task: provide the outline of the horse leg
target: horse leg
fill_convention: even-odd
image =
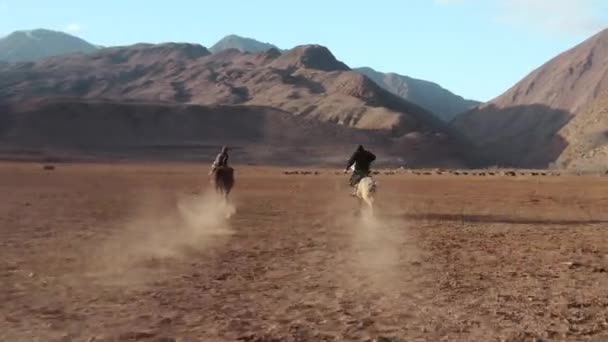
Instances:
[[[218,190],[218,196],[219,198],[222,202],[222,204],[225,200],[225,188],[224,190],[223,186],[220,186]]]
[[[364,202],[362,198],[357,194],[357,205],[358,203],[357,210],[357,215],[361,215],[363,210],[364,204]]]
[[[359,196],[362,200],[363,203],[361,203],[363,209],[364,206],[368,211],[371,215],[373,212],[373,204],[374,200],[373,195],[373,185],[369,186],[371,185],[368,183],[364,183],[365,187],[362,188],[360,193]]]
[[[230,205],[229,199],[230,189],[224,189],[223,204],[223,208],[224,214],[226,219],[228,219],[234,214],[234,210]]]
[[[229,197],[231,190],[227,190],[225,194],[225,203],[227,206],[230,202],[230,198]]]
[[[369,197],[366,198],[366,203],[368,207],[369,213],[372,214],[373,214],[373,198]]]
[[[225,195],[225,190],[226,192],[225,186],[225,182],[221,179],[216,182],[216,193],[219,197],[223,198]]]

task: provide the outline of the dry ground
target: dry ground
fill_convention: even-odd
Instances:
[[[377,218],[357,218],[353,212],[353,200],[346,196],[346,177],[327,172],[319,176],[286,176],[278,169],[237,168],[234,202],[236,213],[226,221],[220,208],[204,194],[206,167],[171,165],[59,165],[55,171],[44,171],[39,164],[0,164],[0,340],[5,341],[344,341],[457,341],[592,340],[608,340],[608,212],[608,178],[506,178],[404,175],[380,176]]]

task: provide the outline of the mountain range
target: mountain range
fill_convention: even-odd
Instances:
[[[480,104],[480,102],[472,100],[467,100],[443,88],[435,83],[393,73],[385,73],[379,72],[369,67],[360,67],[353,70],[366,76],[383,88],[395,94],[428,110],[441,119],[449,122],[456,116]],[[276,46],[269,43],[263,43],[254,39],[242,37],[237,35],[230,35],[225,37],[210,48],[211,52],[215,53],[223,50],[236,49],[242,52],[248,52],[252,53],[274,49],[284,52]]]
[[[414,166],[493,166],[536,168],[555,167],[603,171],[608,160],[608,29],[543,64],[503,94],[485,104],[461,98],[433,83],[391,73],[382,73],[367,67],[352,69],[334,56],[328,48],[317,45],[302,45],[284,51],[271,44],[233,35],[226,37],[209,49],[196,44],[138,44],[122,47],[99,48],[90,44],[81,51],[55,52],[55,56],[36,57],[12,48],[12,56],[23,58],[0,58],[0,139],[3,147],[1,153],[38,153],[42,149],[78,150],[85,154],[95,150],[136,156],[145,152],[180,159],[190,147],[195,159],[229,140],[244,160],[259,162],[339,163],[355,144],[363,142],[377,150],[383,161]],[[10,37],[14,47],[14,34],[0,40],[0,56],[7,56],[5,40]],[[44,44],[44,40],[35,40],[36,44]]]
[[[470,109],[480,103],[476,101],[466,100],[454,94],[434,83],[392,73],[380,73],[368,67],[362,67],[353,70],[365,75],[385,89],[397,95],[426,109],[444,121],[450,121],[458,114]],[[16,62],[21,61],[34,61],[54,56],[65,55],[76,52],[89,53],[96,51],[99,47],[64,33],[40,29],[29,31],[18,31],[0,40],[0,61]],[[235,49],[244,53],[252,53],[263,52],[273,49],[285,54],[288,50],[282,50],[273,44],[261,42],[254,39],[231,34],[221,39],[208,49],[212,53],[218,53],[225,50]]]
[[[31,62],[13,64],[0,68],[0,103],[4,104],[5,113],[0,123],[0,139],[8,150],[71,149],[120,149],[151,146],[179,145],[212,146],[228,142],[247,152],[242,160],[265,151],[290,150],[301,160],[344,158],[356,143],[364,142],[375,147],[386,161],[394,163],[404,161],[413,165],[447,166],[464,163],[458,137],[452,134],[449,127],[426,110],[385,90],[337,59],[326,47],[315,45],[298,46],[283,53],[275,49],[254,53],[228,49],[213,54],[201,45],[168,43],[164,44],[139,44],[123,47],[104,48],[92,53],[64,55]],[[238,115],[261,120],[256,124],[243,125]],[[272,154],[270,162],[282,162],[281,154]],[[210,134],[209,127],[214,127],[222,134]],[[108,119],[104,124],[104,112]]]

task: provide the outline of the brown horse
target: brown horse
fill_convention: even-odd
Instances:
[[[221,167],[217,169],[214,173],[213,179],[213,183],[217,194],[221,196],[225,202],[227,201],[229,193],[230,193],[234,185],[234,169],[230,167],[226,166],[227,167]]]

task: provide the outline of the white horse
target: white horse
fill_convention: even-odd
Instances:
[[[366,176],[361,179],[356,186],[355,193],[359,203],[359,209],[361,210],[364,204],[366,205],[370,213],[373,213],[373,207],[375,199],[375,194],[377,190],[377,184],[374,179],[370,176]],[[354,171],[354,164],[351,168],[351,171]]]
[[[371,176],[368,176],[361,179],[361,181],[357,184],[356,191],[356,195],[358,199],[360,209],[364,203],[372,214],[373,212],[373,207],[375,199],[374,195],[375,196],[377,185]]]

